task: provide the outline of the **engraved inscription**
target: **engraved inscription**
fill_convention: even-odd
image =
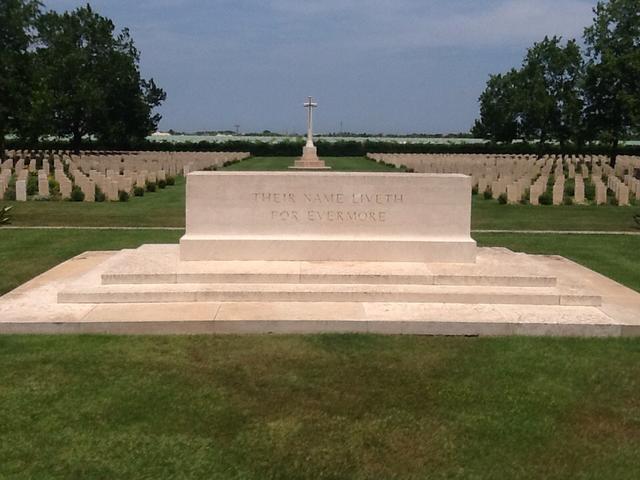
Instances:
[[[254,193],[252,194],[254,202],[267,203],[273,203],[277,204],[282,203],[295,203],[295,195],[292,193]]]
[[[405,201],[405,195],[400,193],[363,193],[357,192],[349,193],[337,192],[296,194],[291,192],[252,192],[251,197],[255,204],[273,207],[270,211],[270,219],[275,222],[292,223],[306,222],[313,223],[349,223],[353,224],[376,223],[385,223],[388,219],[389,212],[383,206],[402,205]]]

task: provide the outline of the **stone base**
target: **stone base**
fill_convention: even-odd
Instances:
[[[375,261],[381,258],[388,262],[467,263],[475,263],[476,242],[470,239],[415,239],[399,240],[380,238],[348,239],[327,237],[317,238],[250,236],[238,237],[203,235],[184,235],[180,241],[180,260],[185,261],[220,260],[314,261]]]
[[[371,262],[273,262],[267,261],[181,262],[178,245],[146,245],[138,249],[115,252],[88,252],[64,263],[0,298],[0,333],[103,333],[128,334],[263,333],[361,332],[395,334],[460,335],[534,335],[623,336],[640,335],[640,294],[563,258],[519,254],[500,248],[479,248],[476,264],[446,264]]]
[[[317,162],[303,162],[299,160],[296,160],[293,166],[287,167],[291,170],[331,170],[331,167],[325,165],[323,161]]]
[[[301,158],[295,161],[293,166],[289,167],[290,169],[297,170],[329,170],[332,168],[325,165],[325,162],[320,159],[317,155],[317,148],[314,146],[304,146],[303,149],[303,154]]]

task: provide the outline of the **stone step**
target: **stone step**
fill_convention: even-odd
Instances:
[[[490,304],[551,305],[596,306],[601,304],[601,297],[570,291],[561,291],[555,288],[543,287],[515,287],[431,285],[384,285],[362,284],[340,285],[326,284],[190,284],[103,285],[88,287],[77,285],[68,287],[57,294],[59,303],[148,303],[171,302],[374,302]]]
[[[552,287],[558,284],[557,277],[553,271],[532,258],[501,249],[481,249],[474,264],[432,264],[409,262],[311,262],[289,261],[181,261],[177,245],[146,245],[134,250],[126,250],[118,253],[108,267],[102,271],[99,281],[103,284],[179,284],[184,283],[255,284],[260,283],[271,284],[341,284],[412,285],[459,285],[533,287]]]
[[[46,322],[34,322],[0,321],[0,333],[75,333],[128,334],[247,334],[270,333],[302,334],[334,332],[429,335],[538,335],[607,336],[633,335],[633,330],[622,326],[594,307],[503,305],[428,304],[414,303],[303,303],[291,302],[251,303],[213,303],[200,302],[196,303],[112,304],[97,305],[81,318],[70,319],[68,313]]]
[[[278,283],[295,284],[329,284],[424,285],[510,286],[527,287],[552,287],[556,285],[557,281],[555,277],[548,276],[504,275],[468,275],[458,274],[448,275],[394,274],[326,273],[283,273],[239,272],[201,272],[168,274],[164,273],[119,273],[109,272],[102,275],[102,284],[107,285],[132,284],[234,284],[238,283],[247,284],[274,284]]]

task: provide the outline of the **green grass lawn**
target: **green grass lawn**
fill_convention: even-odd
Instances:
[[[379,163],[365,157],[322,157],[327,166],[331,167],[333,171],[361,171],[384,172],[401,172],[399,169]],[[249,171],[253,170],[262,171],[287,171],[294,163],[297,157],[254,157],[231,165],[225,168],[225,170],[238,171]]]
[[[0,460],[0,478],[23,479],[320,479],[635,479],[640,478],[640,343],[636,340],[497,338],[442,338],[356,335],[272,336],[209,337],[0,336]]]
[[[633,214],[640,214],[640,207],[620,207],[608,205],[594,206],[581,206],[577,205],[567,206],[500,205],[496,200],[485,200],[476,195],[473,199],[472,210],[472,229],[524,230],[556,230],[585,231],[631,231],[640,232],[638,225],[633,218]]]
[[[122,226],[155,227],[184,227],[185,192],[184,177],[177,177],[175,186],[152,193],[145,193],[145,197],[134,197],[128,202],[77,203],[73,202],[0,202],[0,205],[12,204],[12,226]],[[633,213],[640,213],[640,207],[588,206],[546,206],[500,205],[494,200],[484,200],[475,195],[472,210],[472,229],[570,230],[621,231],[640,231],[633,219]],[[324,160],[337,171],[400,171],[362,157],[329,157]],[[226,170],[287,170],[288,166],[293,164],[295,157],[256,157],[228,166]]]
[[[185,222],[184,218],[185,210],[185,178],[180,176],[176,178],[176,185],[156,190],[156,192],[145,192],[143,197],[132,196],[128,202],[81,202],[59,201],[0,202],[0,205],[13,205],[11,213],[12,220],[11,224],[15,226],[94,226],[183,227]]]

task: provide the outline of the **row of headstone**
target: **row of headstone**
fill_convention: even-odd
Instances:
[[[80,188],[84,195],[84,202],[95,202],[95,197],[96,187],[95,182],[72,164],[69,170],[73,179],[75,185]]]
[[[155,172],[164,171],[166,176],[173,176],[186,173],[208,167],[219,167],[228,161],[242,160],[251,154],[245,152],[129,152],[125,154],[111,155],[74,155],[70,157],[84,173],[95,170],[106,175],[109,170],[123,174],[127,171],[139,172],[145,170],[149,172]]]
[[[640,179],[627,173],[624,178],[624,183],[629,187],[630,193],[636,200],[640,200]]]
[[[509,203],[519,203],[529,188],[529,202],[534,205],[539,204],[539,199],[547,190],[548,177],[553,173],[555,180],[551,188],[552,204],[559,205],[564,203],[566,196],[565,185],[568,179],[573,179],[575,185],[573,203],[580,204],[586,203],[584,178],[590,178],[596,188],[595,204],[607,203],[607,186],[601,183],[602,178],[606,176],[611,183],[610,189],[614,192],[619,205],[629,205],[629,191],[635,198],[640,199],[640,179],[635,178],[634,172],[640,171],[640,157],[628,156],[620,156],[615,168],[610,167],[608,156],[544,156],[540,158],[527,155],[475,155],[435,154],[368,154],[369,158],[398,166],[404,166],[420,173],[459,173],[472,176],[472,185],[481,193],[491,190],[491,196],[496,199],[505,194]],[[603,191],[605,195],[597,195]]]
[[[529,203],[532,205],[539,205],[539,201],[540,197],[546,191],[548,183],[548,176],[540,175],[536,180],[530,187],[530,194]]]
[[[54,179],[58,182],[60,189],[60,194],[62,199],[67,199],[71,197],[72,187],[73,186],[71,181],[64,171],[64,167],[61,161],[57,160],[59,161],[54,162]]]
[[[585,177],[589,175],[589,168],[602,170],[605,166],[610,169],[608,156],[569,156],[564,158],[557,156],[544,156],[540,158],[528,155],[479,155],[435,154],[368,154],[371,159],[399,165],[404,165],[419,172],[430,173],[464,173],[472,175],[474,169],[482,169],[481,174],[488,173],[491,168],[500,170],[500,173],[514,174],[518,168],[526,168],[526,164],[551,162],[567,167],[567,178],[574,178],[576,173],[581,173]],[[616,168],[611,170],[620,178],[622,172],[640,168],[640,157],[619,156]],[[510,168],[510,172],[505,171],[505,167]]]
[[[118,200],[120,190],[131,194],[135,186],[145,188],[147,184],[166,180],[170,177],[209,167],[221,167],[225,162],[245,159],[251,154],[244,152],[83,152],[79,155],[66,152],[10,151],[6,160],[0,163],[0,199],[4,195],[13,174],[16,179],[16,198],[20,201],[26,201],[28,177],[30,171],[38,175],[38,196],[47,198],[50,194],[49,179],[52,175],[60,186],[60,195],[63,200],[71,196],[74,184],[83,191],[86,202],[95,201],[96,186],[105,194],[105,198],[112,201]],[[67,165],[71,178],[64,172]]]
[[[607,189],[600,176],[592,175],[592,182],[595,187],[595,201],[596,205],[601,205],[607,203]]]
[[[629,205],[629,187],[616,177],[611,174],[608,178],[608,186],[609,190],[613,191],[615,198],[619,206],[625,206]]]

